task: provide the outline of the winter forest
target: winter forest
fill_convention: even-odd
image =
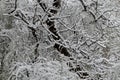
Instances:
[[[120,0],[0,0],[0,80],[120,80]]]

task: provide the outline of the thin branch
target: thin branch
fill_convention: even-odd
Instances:
[[[33,24],[34,24],[39,21],[39,16],[36,15],[37,9],[37,5],[35,5],[35,10],[33,18]],[[35,18],[38,17],[37,19]],[[40,17],[41,17],[41,16],[40,15]]]
[[[18,12],[14,15],[17,17],[18,17],[24,22],[28,25],[29,25],[29,23],[26,19],[25,21],[25,15],[20,11],[16,11]]]
[[[113,11],[113,9],[109,10],[108,10],[102,13],[95,21],[96,23],[99,19],[103,18],[102,19],[110,21],[108,20],[110,19],[107,19],[104,15],[105,13]]]
[[[7,14],[9,14],[14,13],[12,12],[16,11],[17,7],[17,0],[15,0],[15,6],[13,11],[12,9],[12,11]]]

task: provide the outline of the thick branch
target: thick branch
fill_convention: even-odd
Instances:
[[[57,43],[55,43],[54,48],[58,50],[57,51],[61,52],[59,53],[66,55],[64,56],[70,57],[71,56],[69,52],[66,50],[68,49],[63,46]]]
[[[37,1],[43,10],[46,12],[47,6],[46,7],[45,3],[41,2],[41,0],[37,0]]]
[[[83,1],[84,0],[79,0],[81,3],[84,9],[84,11],[87,11],[87,7]]]
[[[60,8],[61,6],[61,0],[54,0],[53,6],[57,8]]]

